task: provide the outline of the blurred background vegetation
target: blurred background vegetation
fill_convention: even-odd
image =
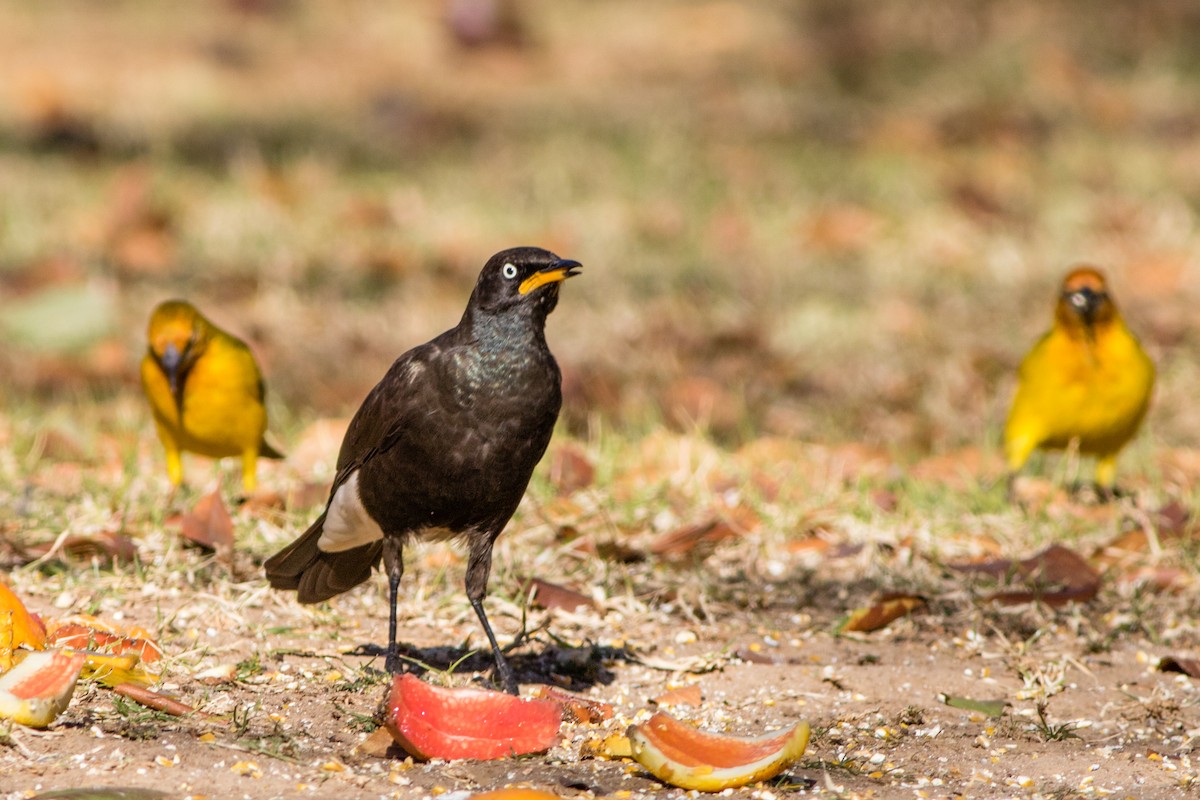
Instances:
[[[661,424],[735,444],[765,433],[818,441],[856,441],[912,455],[996,442],[1020,356],[1049,322],[1056,284],[1070,264],[1090,260],[1109,272],[1121,306],[1161,367],[1152,439],[1187,448],[1200,444],[1197,303],[1200,299],[1200,5],[1190,2],[1006,0],[809,0],[805,1],[599,0],[218,0],[202,3],[0,0],[0,403],[31,423],[85,405],[109,408],[117,423],[151,432],[135,383],[148,312],[158,300],[183,295],[254,347],[266,371],[275,430],[286,433],[316,416],[349,414],[398,353],[455,324],[484,259],[511,244],[538,244],[585,263],[585,275],[567,286],[548,335],[567,376],[566,422],[577,433],[617,427],[636,435]]]

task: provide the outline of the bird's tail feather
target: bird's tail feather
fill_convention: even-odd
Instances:
[[[286,456],[276,445],[268,441],[265,435],[260,444],[259,455],[261,457],[271,459],[284,459]]]
[[[374,542],[344,551],[332,553],[322,552],[318,546],[325,519],[324,512],[304,534],[265,562],[264,568],[271,586],[277,589],[296,590],[300,603],[314,603],[323,601],[348,590],[367,580],[374,566],[379,563],[382,555],[382,542]]]

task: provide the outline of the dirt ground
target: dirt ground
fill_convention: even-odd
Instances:
[[[544,755],[489,762],[420,763],[365,754],[358,749],[374,728],[389,684],[378,657],[353,653],[386,633],[383,580],[312,609],[266,587],[251,555],[240,552],[229,566],[198,550],[176,546],[177,524],[170,520],[138,544],[160,555],[143,569],[94,570],[92,583],[66,572],[19,572],[13,577],[32,608],[50,617],[91,592],[98,617],[160,631],[167,667],[160,689],[213,716],[174,718],[124,702],[99,685],[82,686],[65,715],[49,731],[14,730],[0,756],[5,800],[68,787],[124,786],[163,790],[173,797],[427,797],[514,785],[536,786],[569,797],[681,796],[626,760],[590,757],[585,746],[648,716],[668,690],[696,684],[701,704],[668,706],[665,710],[714,731],[751,735],[807,719],[815,733],[803,760],[777,779],[733,792],[746,797],[1178,797],[1196,782],[1193,753],[1200,730],[1200,698],[1193,678],[1157,669],[1161,656],[1187,656],[1193,631],[1190,591],[1133,581],[1129,561],[1146,561],[1126,542],[1095,549],[1092,564],[1126,558],[1104,574],[1098,596],[1085,603],[991,602],[995,581],[963,573],[951,564],[994,554],[997,545],[986,535],[962,533],[934,542],[881,495],[870,520],[826,512],[823,521],[799,533],[758,525],[679,559],[639,559],[635,534],[622,558],[588,556],[601,535],[593,508],[621,486],[601,484],[527,503],[500,545],[488,608],[505,644],[525,626],[529,638],[510,653],[525,692],[544,682],[612,703],[617,713],[605,724],[566,724],[561,743]],[[487,683],[490,664],[479,628],[460,591],[461,565],[452,544],[416,548],[400,617],[407,656],[436,683]],[[1059,529],[1078,524],[1101,531],[1139,514],[1133,499],[1101,506],[1035,479],[1028,493],[1051,491],[1040,512],[1056,518]],[[836,633],[840,619],[892,591],[919,594],[928,605],[872,633]],[[531,574],[579,589],[595,606],[549,610],[522,600],[521,578]],[[234,513],[239,529],[271,530],[278,514],[246,505]],[[998,718],[946,705],[944,696],[1005,703]],[[1081,537],[1072,546],[1090,554],[1090,540]]]

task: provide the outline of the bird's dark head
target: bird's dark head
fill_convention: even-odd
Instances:
[[[1056,310],[1056,317],[1059,323],[1069,330],[1081,330],[1088,332],[1113,320],[1118,314],[1115,304],[1108,292],[1106,281],[1101,271],[1089,266],[1083,266],[1073,270],[1064,278]]]
[[[490,258],[481,272],[471,298],[470,306],[483,311],[497,313],[516,308],[527,308],[543,319],[556,307],[561,282],[578,274],[579,262],[560,258],[552,252],[537,247],[519,247],[501,251]]]
[[[199,311],[189,303],[179,300],[162,302],[152,313],[148,327],[148,352],[167,378],[172,393],[179,402],[182,398],[183,387],[189,372],[206,348],[212,327]]]

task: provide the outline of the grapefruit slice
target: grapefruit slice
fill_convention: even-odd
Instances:
[[[494,759],[546,751],[557,742],[562,720],[562,707],[551,700],[519,698],[502,692],[473,688],[445,689],[432,686],[407,673],[395,678],[389,699],[385,724],[399,745],[414,757],[422,759]]]
[[[752,737],[727,736],[705,732],[658,711],[644,724],[630,726],[627,732],[634,758],[643,768],[662,781],[684,789],[714,792],[771,778],[796,762],[805,751],[810,733],[808,722],[800,722],[789,730]]]
[[[54,650],[32,652],[15,667],[0,677],[0,716],[9,718],[21,724],[39,728],[45,728],[65,710],[72,696],[85,659],[83,655]]]

